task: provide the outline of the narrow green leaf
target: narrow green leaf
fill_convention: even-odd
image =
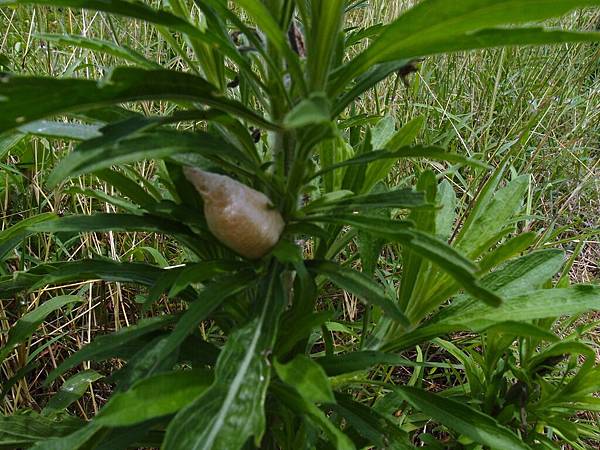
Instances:
[[[183,314],[172,331],[167,335],[151,345],[146,351],[141,353],[139,359],[128,366],[127,383],[132,383],[156,374],[172,369],[172,357],[187,338],[197,328],[201,321],[205,319],[227,299],[253,286],[255,279],[254,273],[249,271],[221,277],[206,286],[189,305],[187,310]]]
[[[322,213],[333,213],[354,211],[377,208],[377,209],[390,208],[424,208],[433,206],[425,201],[423,193],[408,189],[399,189],[390,191],[358,195],[345,196],[340,199],[333,199],[327,202],[320,201],[317,205],[310,204],[301,211],[307,214]]]
[[[460,325],[475,330],[479,330],[492,325],[497,322],[531,320],[558,317],[565,315],[573,315],[594,310],[600,310],[600,287],[589,285],[577,285],[570,288],[552,289],[539,289],[526,294],[507,298],[499,308],[492,308],[479,304],[464,310],[460,316],[451,316],[437,323],[445,325]]]
[[[329,102],[325,94],[320,92],[315,92],[308,98],[302,100],[285,116],[283,124],[285,127],[290,129],[303,127],[309,125],[328,123],[331,119]]]
[[[405,59],[398,60],[374,65],[368,68],[362,73],[358,75],[354,83],[348,91],[339,96],[338,100],[334,103],[333,110],[333,115],[336,116],[340,114],[354,101],[362,94],[369,89],[392,74],[397,72],[409,66],[412,61]],[[338,92],[342,88],[334,82],[330,84],[328,91]]]
[[[106,80],[99,81],[80,79],[65,79],[4,75],[0,76],[0,132],[21,126],[47,116],[88,109],[98,106],[141,100],[180,100],[198,102],[235,114],[268,129],[275,127],[257,114],[238,102],[221,96],[215,87],[202,78],[188,73],[165,70],[147,70],[130,67],[121,67],[113,70]]]
[[[271,389],[282,403],[288,408],[296,414],[300,413],[306,417],[317,426],[322,429],[324,433],[337,450],[355,450],[356,448],[351,439],[334,425],[329,419],[327,415],[321,411],[318,407],[306,400],[290,387],[280,384],[272,384]]]
[[[0,232],[0,259],[4,259],[6,255],[22,242],[26,238],[31,234],[28,228],[47,221],[51,221],[57,218],[57,215],[53,213],[43,213],[26,218],[20,221],[16,224]]]
[[[244,8],[245,10],[266,36],[269,42],[279,53],[285,57],[289,69],[293,76],[294,81],[304,87],[304,76],[302,68],[300,65],[298,54],[294,53],[288,44],[288,40],[286,34],[288,30],[282,30],[269,7],[259,0],[238,0],[238,4]]]
[[[213,376],[209,371],[196,369],[164,373],[137,382],[127,391],[114,394],[93,420],[96,424],[109,427],[122,427],[137,424],[148,420],[173,414],[186,406],[209,387],[213,380]]]
[[[152,334],[174,323],[178,317],[175,316],[161,316],[140,320],[137,324],[122,329],[112,334],[97,337],[91,342],[65,360],[54,370],[47,377],[45,384],[48,385],[66,371],[86,361],[101,361],[110,358],[122,358],[126,359],[131,356],[131,344],[142,338],[146,340],[148,335]],[[134,351],[139,346],[133,345]]]
[[[511,261],[495,271],[481,278],[481,284],[487,288],[507,298],[525,294],[540,288],[558,272],[563,263],[564,256],[562,251],[553,249],[546,249],[533,252]],[[474,299],[464,295],[458,295],[450,307],[444,309],[436,316],[435,320],[441,319],[452,316],[462,316],[463,312],[477,303]]]
[[[349,225],[371,233],[390,242],[399,242],[440,267],[459,283],[462,287],[475,297],[493,305],[501,304],[501,299],[497,294],[481,285],[477,276],[477,268],[474,264],[451,247],[446,243],[418,230],[410,229],[410,222],[403,222],[358,215],[344,215],[338,214],[330,216],[319,216],[311,217],[311,220],[318,222],[335,223],[342,225]]]
[[[243,264],[236,261],[226,260],[217,260],[213,261],[206,261],[187,265],[181,270],[171,286],[169,293],[169,297],[175,297],[190,285],[197,283],[201,283],[219,275],[241,269]]]
[[[133,63],[146,68],[153,69],[162,68],[159,64],[148,59],[136,51],[124,45],[118,45],[112,42],[85,36],[65,34],[38,33],[35,37],[42,40],[56,43],[59,45],[70,45],[91,50],[98,53],[104,53]]]
[[[76,431],[66,436],[60,437],[55,437],[47,439],[39,440],[35,445],[31,447],[31,450],[88,450],[93,444],[91,443],[101,441],[106,435],[108,430],[103,430],[94,424],[89,423]]]
[[[111,185],[121,193],[143,208],[148,208],[157,203],[153,196],[144,190],[136,180],[122,173],[109,169],[104,169],[94,173],[95,176]]]
[[[70,434],[82,426],[82,422],[78,419],[71,417],[65,417],[60,420],[52,420],[34,413],[28,414],[16,414],[9,416],[0,415],[0,448],[12,449],[28,447],[36,442],[46,440],[53,437],[62,437]]]
[[[29,312],[19,319],[9,330],[6,344],[0,350],[0,364],[9,355],[11,351],[21,343],[25,342],[36,330],[43,321],[53,312],[58,310],[64,306],[72,303],[84,301],[81,297],[77,296],[66,295],[55,297],[46,301],[32,311]]]
[[[43,232],[53,233],[66,232],[74,232],[78,233],[89,232],[105,232],[109,231],[124,232],[142,231],[172,236],[192,250],[201,255],[204,251],[202,245],[203,238],[197,235],[188,227],[178,222],[161,217],[146,215],[107,213],[97,213],[90,215],[81,215],[67,216],[53,220],[44,221],[30,226],[22,232],[21,240],[28,235]]]
[[[373,149],[388,149],[392,151],[403,148],[412,144],[423,127],[426,119],[422,116],[418,116],[408,122],[403,126],[389,139],[384,142],[373,142]],[[370,192],[377,182],[383,180],[388,176],[391,169],[396,163],[396,159],[383,159],[369,164],[366,172],[363,192]]]
[[[241,448],[250,437],[254,437],[255,443],[258,447],[266,425],[264,406],[267,388],[270,381],[270,365],[263,352],[271,348],[277,333],[277,324],[286,300],[283,296],[279,279],[280,270],[278,265],[273,265],[268,276],[264,278],[258,294],[263,303],[257,317],[231,334],[219,357],[215,371],[215,382],[206,392],[196,399],[186,408],[180,411],[169,425],[163,446],[166,450],[185,449],[218,449],[225,448],[233,450]]]
[[[463,164],[481,168],[489,168],[489,166],[474,159],[470,158],[454,153],[450,153],[438,147],[424,146],[417,145],[404,147],[394,151],[380,150],[375,150],[358,156],[339,163],[332,164],[312,175],[311,179],[321,176],[331,171],[355,165],[362,165],[388,159],[395,161],[404,158],[422,158],[445,161]]]
[[[328,81],[330,71],[338,45],[338,41],[342,38],[340,34],[343,23],[344,16],[345,0],[329,0],[325,2],[318,2],[310,3],[311,13],[311,18],[310,29],[306,30],[307,38],[307,65],[310,90],[324,90]]]
[[[355,429],[358,433],[378,448],[387,448],[399,450],[409,450],[415,447],[410,444],[408,433],[400,428],[400,426],[390,420],[390,419],[369,406],[358,402],[354,400],[348,395],[336,394],[337,404],[330,405],[333,411],[344,417],[351,427]]]
[[[409,360],[396,354],[374,351],[357,351],[338,355],[315,358],[315,362],[322,366],[328,376],[335,376],[347,373],[366,370],[374,366],[381,364],[389,365],[408,366],[415,365]]]
[[[331,261],[319,261],[313,260],[307,262],[307,266],[310,270],[322,275],[329,279],[338,286],[354,294],[360,299],[366,303],[375,305],[381,307],[384,312],[389,315],[391,319],[398,321],[403,326],[408,327],[409,323],[407,319],[397,306],[393,300],[386,296],[382,288],[373,281],[367,276],[359,272],[341,266]]]
[[[101,135],[99,126],[73,123],[39,120],[17,128],[21,133],[57,139],[65,139],[79,141],[95,138]]]
[[[309,402],[318,403],[334,403],[335,399],[329,381],[325,372],[318,364],[308,357],[303,355],[297,355],[294,359],[284,364],[275,361],[274,366],[279,378],[287,384],[291,386],[304,398]]]
[[[499,424],[495,419],[480,412],[461,402],[445,398],[435,394],[417,388],[406,386],[397,386],[393,389],[413,407],[443,424],[449,428],[468,436],[475,441],[493,448],[512,450],[530,450],[529,446],[509,429]]]
[[[436,203],[442,207],[436,212],[435,224],[436,236],[441,240],[448,242],[451,236],[456,217],[456,212],[457,198],[454,189],[448,181],[445,179],[437,186]]]
[[[205,158],[220,162],[225,162],[222,158],[231,157],[235,160],[245,163],[245,167],[254,167],[252,162],[248,161],[245,155],[223,141],[207,133],[201,132],[191,133],[172,130],[161,130],[146,133],[121,140],[98,138],[92,141],[87,141],[61,161],[48,178],[47,184],[52,187],[67,178],[79,175],[145,159],[158,159],[174,157],[178,154],[197,154]],[[229,163],[226,167],[234,166]]]
[[[90,386],[91,383],[100,379],[104,376],[93,370],[87,370],[78,373],[66,380],[57,393],[52,397],[50,399],[45,407],[42,411],[42,415],[47,416],[55,415],[65,410],[70,405],[81,398]]]
[[[496,192],[482,211],[470,224],[468,230],[462,231],[459,237],[455,241],[456,248],[460,250],[470,257],[475,258],[488,249],[490,239],[498,235],[507,225],[507,224],[519,210],[523,201],[523,197],[528,187],[530,180],[529,175],[521,175],[513,180],[505,187]]]

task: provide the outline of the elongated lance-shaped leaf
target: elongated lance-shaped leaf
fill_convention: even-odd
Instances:
[[[313,174],[309,179],[315,178],[334,170],[350,166],[368,164],[375,161],[390,160],[398,160],[404,158],[422,158],[445,161],[473,166],[483,168],[488,168],[489,166],[475,159],[466,157],[462,155],[448,152],[439,147],[415,145],[416,146],[407,146],[393,151],[381,150],[377,150],[360,155],[342,162],[333,164]]]
[[[394,134],[385,139],[381,144],[373,143],[373,148],[378,149],[388,149],[391,151],[408,146],[412,144],[423,127],[426,119],[422,116],[418,116],[405,124]],[[371,192],[376,183],[386,178],[396,163],[395,159],[383,159],[368,165],[366,170],[362,193]],[[389,133],[395,130],[395,119],[391,116]],[[385,119],[378,123],[377,127],[381,126]]]
[[[577,285],[569,288],[539,289],[523,295],[519,295],[509,298],[499,308],[491,308],[485,305],[476,304],[465,310],[459,315],[451,315],[435,323],[446,325],[459,325],[475,330],[479,330],[492,325],[500,321],[508,321],[531,320],[577,314],[592,310],[600,310],[600,287],[589,285]]]
[[[113,70],[105,80],[64,79],[16,76],[4,74],[0,77],[0,132],[15,128],[48,116],[89,109],[93,107],[140,100],[181,100],[202,103],[233,114],[268,129],[277,128],[256,113],[237,101],[223,97],[214,86],[201,77],[187,73],[167,70],[149,70],[121,67]]]
[[[275,361],[274,365],[276,372],[281,380],[292,387],[303,397],[309,402],[320,403],[335,403],[335,398],[328,378],[322,367],[311,358],[299,354],[292,360],[284,364]]]
[[[451,247],[447,243],[425,233],[410,228],[410,222],[388,220],[378,217],[371,217],[359,215],[346,215],[338,214],[332,215],[311,216],[310,220],[315,222],[332,223],[343,225],[349,225],[361,230],[369,232],[388,241],[397,242],[408,247],[416,253],[433,262],[455,279],[465,290],[475,297],[491,305],[497,305],[501,304],[501,298],[492,291],[484,287],[479,283],[477,274],[478,270],[477,266]]]
[[[312,11],[310,29],[308,30],[307,49],[307,64],[310,87],[312,91],[319,91],[325,89],[336,50],[343,22],[344,16],[345,1],[341,0],[328,0],[330,1],[311,2],[310,7]]]
[[[150,194],[133,178],[122,173],[109,169],[104,169],[94,173],[95,176],[106,182],[122,194],[130,199],[138,205],[146,210],[157,203],[156,199]]]
[[[364,274],[342,266],[330,261],[308,261],[307,266],[311,271],[324,276],[329,279],[340,288],[345,289],[354,294],[360,299],[366,303],[378,306],[392,319],[399,322],[402,326],[409,327],[409,321],[400,310],[395,302],[385,295],[382,288]]]
[[[137,349],[137,346],[131,345],[141,339],[148,340],[148,336],[176,322],[178,316],[161,316],[141,320],[136,324],[122,329],[114,333],[97,337],[91,342],[65,360],[54,370],[49,374],[45,382],[46,386],[53,381],[66,371],[86,361],[102,361],[109,358],[122,358],[126,359],[131,356],[131,349]]]
[[[8,252],[12,250],[31,234],[29,228],[42,222],[55,220],[58,216],[53,213],[44,213],[30,217],[29,217],[10,227],[0,232],[0,259],[4,259]]]
[[[505,298],[503,304],[494,308],[479,303],[458,314],[446,315],[441,319],[425,325],[403,336],[391,340],[382,346],[380,350],[389,351],[400,351],[438,336],[444,335],[454,331],[467,330],[479,332],[503,322],[516,322],[559,317],[566,315],[574,315],[596,310],[600,310],[600,287],[587,285],[578,285],[569,288],[537,289],[526,294]]]
[[[101,126],[95,125],[90,125],[43,120],[39,120],[28,124],[18,128],[19,131],[25,134],[47,137],[48,138],[63,139],[79,141],[95,138],[101,135],[99,130]]]
[[[35,331],[41,323],[45,320],[48,315],[68,304],[84,301],[81,297],[68,295],[55,297],[45,302],[19,319],[9,330],[7,342],[0,350],[0,364],[4,360],[13,349],[19,344],[27,340]]]
[[[128,391],[114,394],[93,420],[96,424],[113,427],[119,427],[128,426],[144,422],[148,420],[173,414],[189,404],[192,400],[201,394],[212,384],[214,376],[209,370],[199,369],[184,370],[156,375],[134,384]]]
[[[326,437],[337,450],[355,450],[356,448],[352,440],[331,422],[328,416],[315,405],[307,400],[290,387],[284,384],[274,382],[270,389],[285,406],[296,414],[300,413],[313,424],[321,429]]]
[[[461,402],[453,400],[413,387],[404,386],[393,388],[397,393],[413,407],[451,429],[468,436],[475,441],[493,448],[512,450],[532,450],[529,446],[509,429],[499,424],[495,419],[480,412]]]
[[[134,382],[164,371],[170,370],[170,358],[179,348],[185,340],[197,327],[201,321],[205,319],[228,298],[252,287],[257,276],[251,271],[243,271],[235,274],[223,276],[210,283],[198,294],[196,299],[190,303],[187,309],[170,334],[161,339],[138,358],[133,365],[128,366],[128,382]]]
[[[354,210],[393,208],[432,208],[433,204],[427,203],[422,192],[418,192],[408,188],[384,192],[347,196],[340,199],[328,202],[310,204],[301,211],[308,214],[319,213],[350,212]]]
[[[591,6],[600,6],[600,0],[468,0],[457,2],[448,2],[444,0],[425,0],[406,12],[385,28],[367,49],[339,70],[330,85],[330,90],[339,92],[353,79],[377,63],[445,52],[512,45],[521,45],[532,44],[536,45],[569,42],[595,41],[600,40],[600,33],[582,33],[559,31],[549,31],[538,28],[517,28],[505,29],[496,27],[527,23],[560,16],[575,8]]]
[[[76,47],[88,49],[100,53],[104,53],[133,63],[149,69],[159,69],[162,67],[157,63],[148,59],[136,51],[124,45],[117,45],[116,43],[99,39],[78,35],[61,34],[39,33],[34,36],[35,38],[56,43],[59,45],[71,45]]]
[[[42,264],[26,272],[18,272],[12,275],[0,277],[0,298],[9,298],[19,292],[30,289],[35,290],[47,285],[73,281],[90,280],[99,280],[135,283],[148,286],[153,284],[154,280],[162,273],[163,269],[143,263],[118,262],[106,259],[88,259],[84,260]]]
[[[334,103],[332,112],[334,116],[341,114],[356,98],[372,87],[392,74],[406,67],[410,64],[410,60],[404,59],[392,61],[375,65],[357,78],[354,85],[346,92],[341,95]]]
[[[65,416],[60,420],[55,420],[34,413],[30,414],[17,414],[9,416],[0,415],[0,446],[7,449],[28,448],[36,442],[46,440],[53,437],[62,437],[70,434],[82,426],[81,420],[71,416]]]
[[[387,448],[401,450],[410,450],[416,448],[410,442],[408,433],[402,429],[398,423],[394,423],[391,418],[381,413],[375,409],[363,403],[353,400],[351,396],[342,394],[336,394],[336,404],[329,405],[333,411],[343,417],[354,430],[378,448]]]
[[[219,449],[224,448],[235,450],[242,447],[249,438],[253,435],[257,448],[265,428],[264,404],[271,370],[267,356],[271,351],[277,333],[279,317],[287,301],[284,295],[279,277],[281,273],[281,265],[274,264],[265,278],[256,298],[262,301],[257,316],[230,336],[219,357],[215,372],[215,383],[189,406],[179,412],[168,427],[164,445],[165,450],[186,449]]]
[[[104,376],[93,370],[84,370],[67,379],[58,392],[51,397],[42,411],[42,415],[49,416],[60,414],[62,412],[70,405],[80,399],[85,393],[90,386],[91,383],[100,379]]]
[[[212,160],[225,167],[251,174],[250,168],[256,167],[254,161],[250,161],[244,154],[225,142],[207,133],[201,132],[191,133],[172,130],[156,130],[120,140],[102,137],[83,143],[59,163],[46,182],[50,186],[54,186],[67,178],[108,168],[114,165],[120,165],[146,159],[176,158],[178,154],[195,154],[200,157],[200,163],[208,164],[208,160]],[[246,164],[238,168],[224,159],[228,157]]]
[[[545,283],[552,279],[560,269],[564,261],[564,255],[562,251],[555,249],[547,249],[532,252],[509,262],[495,271],[482,277],[481,284],[507,298],[523,295],[535,290],[542,288]],[[464,312],[477,305],[476,299],[463,294],[456,297],[450,306],[440,311],[432,320],[436,322],[452,316],[461,317]],[[439,290],[444,290],[443,286],[439,286]]]
[[[54,215],[41,217],[37,220],[28,222],[26,227],[22,228],[20,224],[14,227],[18,227],[18,232],[11,232],[11,227],[3,233],[11,233],[5,237],[0,232],[0,248],[3,254],[15,247],[20,241],[33,234],[44,232],[54,233],[65,232],[97,232],[114,231],[129,232],[140,231],[163,234],[173,236],[197,254],[202,255],[204,250],[201,245],[203,238],[193,233],[189,227],[180,223],[160,217],[145,215],[96,213],[98,214],[67,216],[58,219]]]

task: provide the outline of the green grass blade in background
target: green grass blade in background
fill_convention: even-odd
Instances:
[[[529,446],[519,437],[507,428],[501,425],[494,419],[468,406],[461,402],[445,398],[435,394],[413,387],[405,386],[393,388],[397,393],[413,407],[452,429],[469,437],[475,441],[493,448],[508,450],[532,450]]]
[[[529,28],[525,29],[488,29],[496,27],[532,22],[562,16],[574,8],[600,5],[599,0],[471,0],[449,2],[442,0],[425,0],[407,11],[385,28],[366,50],[348,63],[338,74],[331,86],[335,92],[375,64],[387,61],[447,52],[509,45],[548,44],[559,42],[580,42],[600,40],[600,33],[580,33],[557,31],[548,32],[542,29]]]
[[[35,38],[45,41],[51,42],[66,46],[71,45],[80,48],[84,48],[95,52],[108,54],[113,56],[130,62],[142,67],[149,69],[158,69],[162,68],[159,64],[146,58],[141,54],[126,46],[117,44],[109,41],[77,35],[41,33],[35,35]]]
[[[46,301],[39,306],[22,317],[9,329],[8,336],[6,343],[0,350],[0,363],[5,359],[16,346],[28,339],[51,313],[58,310],[64,306],[70,304],[84,301],[80,296],[67,295],[55,297]]]

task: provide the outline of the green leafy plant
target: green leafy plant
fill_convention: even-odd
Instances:
[[[424,0],[388,25],[345,31],[344,18],[363,1],[242,0],[233,9],[223,0],[165,0],[165,9],[154,9],[144,3],[114,0],[0,1],[0,6],[45,5],[87,9],[125,16],[152,24],[187,65],[185,72],[166,69],[130,49],[86,37],[45,35],[40,38],[109,54],[132,65],[115,67],[101,80],[0,75],[0,133],[9,144],[25,134],[77,141],[76,148],[58,163],[45,183],[57,193],[81,193],[114,205],[120,212],[63,216],[42,213],[0,233],[1,254],[23,256],[20,243],[42,233],[54,235],[53,248],[63,253],[72,234],[103,231],[157,233],[175,240],[183,251],[182,264],[168,269],[152,251],[155,264],[116,261],[98,256],[89,259],[38,264],[0,277],[0,295],[5,299],[67,282],[98,279],[142,286],[145,294],[137,298],[143,315],[153,310],[161,298],[184,301],[186,308],[146,318],[113,334],[101,336],[59,364],[47,377],[47,385],[84,361],[125,360],[127,365],[107,375],[114,388],[111,397],[94,418],[85,422],[63,412],[100,373],[84,371],[69,378],[40,414],[17,414],[0,418],[0,445],[41,449],[116,448],[157,445],[167,449],[212,448],[411,448],[412,430],[381,408],[369,406],[353,395],[361,386],[380,385],[392,389],[386,404],[407,404],[459,434],[459,442],[497,448],[529,448],[552,443],[552,429],[571,441],[563,410],[593,407],[593,360],[579,343],[559,343],[533,350],[550,339],[550,319],[599,308],[600,290],[593,286],[548,288],[547,283],[560,266],[556,252],[540,251],[514,258],[529,248],[537,236],[516,233],[513,221],[529,178],[520,175],[499,190],[509,157],[493,172],[454,234],[454,191],[430,171],[421,172],[416,187],[388,187],[382,182],[398,160],[423,158],[450,162],[481,176],[489,171],[487,164],[434,146],[412,145],[423,123],[418,117],[396,131],[393,119],[353,115],[353,102],[390,74],[413,70],[417,59],[428,55],[501,46],[598,41],[598,33],[551,30],[521,25],[566,14],[574,8],[600,5],[594,1]],[[187,176],[190,167],[227,176],[243,196],[250,188],[265,195],[286,224],[278,243],[259,259],[242,258],[235,244],[219,242],[211,213]],[[482,401],[480,408],[412,386],[396,386],[367,377],[372,366],[414,364],[398,354],[430,340],[462,357],[471,398]],[[336,308],[321,303],[319,294],[332,285],[349,292],[364,303],[357,348],[338,348],[332,340]],[[14,325],[0,354],[4,360],[49,314],[81,299],[61,296],[49,299]],[[530,415],[536,418],[534,433],[528,420],[514,426],[515,403],[494,397],[494,388],[510,392],[508,371],[519,380],[513,386],[540,387]],[[551,386],[538,376],[550,359],[565,354],[589,356],[573,378]],[[403,269],[399,287],[385,286],[375,278],[378,256],[384,244],[396,248]],[[486,345],[485,361],[460,353],[440,338],[456,331],[481,332]],[[69,185],[70,178],[91,175],[114,187],[115,195]],[[251,213],[221,225],[228,234],[244,233],[258,223]],[[141,115],[131,102],[168,101],[163,115]],[[144,160],[157,160],[156,178],[150,182],[132,164]],[[517,366],[507,354],[515,336],[527,345]],[[562,410],[552,417],[548,407]],[[184,131],[176,124],[194,124]]]

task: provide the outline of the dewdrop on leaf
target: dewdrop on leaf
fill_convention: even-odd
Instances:
[[[268,253],[278,241],[284,228],[285,224],[279,211],[273,208],[272,203],[266,195],[226,176],[208,172],[187,166],[184,170],[185,176],[194,186],[201,195],[204,202],[204,212],[208,227],[213,234],[219,241],[239,254],[249,259],[258,259]]]

